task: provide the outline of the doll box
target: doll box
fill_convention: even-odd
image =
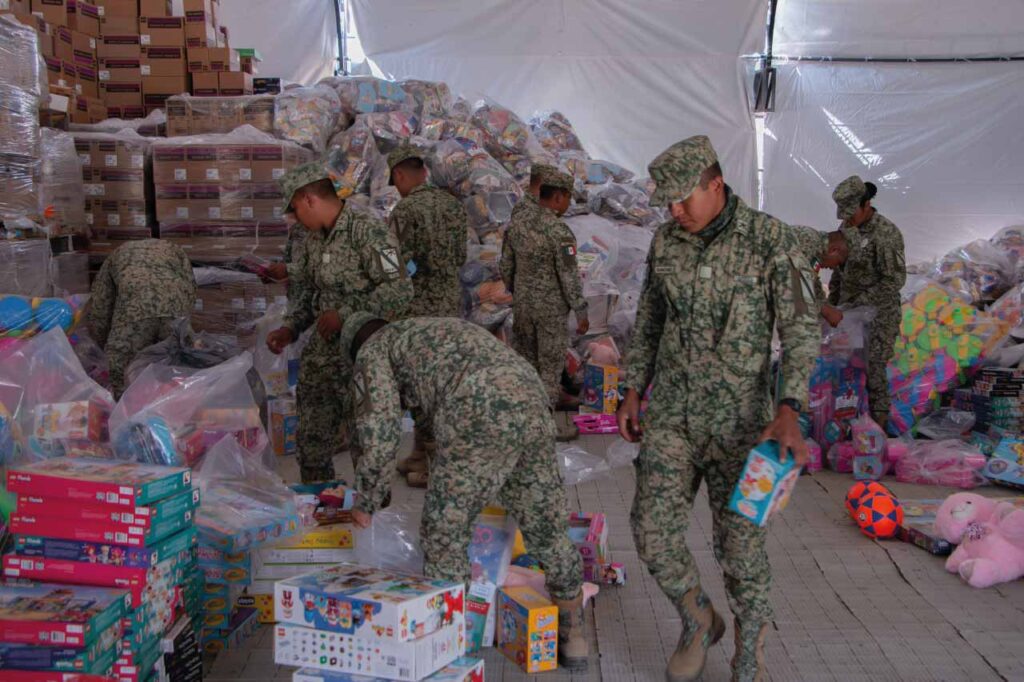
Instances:
[[[756,446],[748,455],[747,462],[735,487],[729,503],[730,510],[746,518],[760,526],[766,525],[771,516],[785,507],[800,474],[800,470],[791,454],[784,463],[780,461],[777,442],[767,441]]]
[[[619,396],[618,390],[619,378],[619,371],[618,367],[592,364],[587,364],[584,370],[584,380],[581,395],[581,404],[585,407],[603,414],[614,414],[618,406]]]
[[[500,590],[498,598],[497,624],[499,649],[508,658],[529,674],[554,670],[557,666],[558,628],[558,611],[556,606],[529,587],[511,587]]]
[[[607,552],[608,530],[604,513],[571,513],[569,520],[569,534],[570,538],[579,551],[585,566],[604,563]]]
[[[17,509],[19,514],[56,518],[68,521],[102,524],[120,528],[137,527],[147,529],[162,521],[172,522],[180,517],[190,522],[193,513],[199,502],[199,488],[184,491],[148,506],[135,507],[130,509],[121,509],[99,504],[77,503],[60,498],[35,495],[19,495]]]
[[[109,441],[108,423],[112,406],[103,399],[92,399],[58,403],[37,404],[33,410],[34,422],[33,436],[41,440],[66,439],[81,439],[99,443]]]
[[[191,487],[191,470],[186,468],[165,467],[97,459],[59,457],[9,469],[7,473],[8,492],[19,494],[66,498],[73,501],[123,507],[146,506]]]
[[[465,654],[464,621],[460,612],[452,624],[412,641],[389,641],[376,638],[368,639],[279,623],[274,626],[275,662],[281,665],[307,667],[338,673],[352,673],[408,682],[425,679]]]
[[[275,587],[275,616],[277,621],[360,637],[365,639],[404,642],[422,637],[453,623],[457,614],[460,620],[464,616],[463,585],[352,564],[341,564],[330,568],[278,582]]]
[[[103,565],[142,568],[148,568],[170,558],[184,558],[191,555],[197,544],[197,530],[193,527],[189,527],[148,547],[133,547],[106,543],[66,540],[30,535],[15,535],[14,553],[26,557],[38,557],[86,562]]]
[[[1013,488],[1024,489],[1024,439],[1008,437],[1001,440],[981,473],[993,483]]]
[[[174,517],[155,522],[148,528],[131,525],[127,526],[112,524],[108,522],[91,522],[79,521],[70,523],[58,517],[18,513],[12,514],[10,518],[10,530],[13,534],[39,536],[86,542],[108,543],[136,547],[142,547],[154,544],[191,526],[193,515],[193,511],[186,511]]]
[[[484,682],[484,660],[462,657],[454,661],[429,677],[424,678],[423,682]],[[388,682],[386,678],[376,677],[345,673],[334,673],[308,668],[304,668],[293,673],[292,682]]]
[[[8,643],[86,648],[93,644],[107,629],[119,623],[130,607],[130,597],[126,591],[56,584],[40,585],[25,585],[9,584],[0,591],[0,641]]]

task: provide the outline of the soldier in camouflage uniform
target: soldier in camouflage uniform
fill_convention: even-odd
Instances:
[[[466,321],[450,318],[412,318],[385,325],[368,314],[356,314],[347,319],[341,337],[341,351],[355,362],[354,396],[358,437],[365,451],[356,471],[357,500],[354,513],[356,523],[365,528],[387,497],[401,437],[401,419],[404,407],[415,408],[434,423],[437,442],[422,519],[421,540],[427,577],[468,582],[471,577],[468,549],[474,521],[485,506],[499,500],[518,523],[529,551],[544,565],[547,587],[559,608],[559,656],[561,664],[574,669],[586,668],[589,648],[583,630],[581,559],[568,534],[568,508],[563,479],[556,460],[552,423],[544,402],[545,389],[529,364],[485,330]]]
[[[636,465],[637,485],[630,521],[640,556],[681,615],[684,631],[668,664],[669,681],[695,680],[702,674],[707,649],[723,635],[726,626],[700,585],[699,574],[684,540],[691,509],[702,478],[706,482],[712,513],[715,556],[723,570],[730,606],[736,618],[736,653],[732,662],[733,680],[764,679],[763,642],[772,614],[769,598],[770,568],[765,547],[766,530],[726,508],[750,450],[759,440],[774,440],[801,465],[808,457],[796,418],[807,400],[809,376],[819,342],[810,272],[787,225],[744,204],[724,182],[710,139],[699,135],[671,146],[648,166],[656,185],[651,206],[669,205],[673,220],[659,227],[651,244],[634,334],[625,365],[626,396],[618,412],[619,431],[628,441],[643,441]],[[781,397],[773,420],[769,392],[772,331],[777,327],[782,344]],[[654,382],[643,428],[639,421],[640,396]]]
[[[315,323],[317,328],[302,354],[297,390],[299,424],[297,437],[300,474],[304,483],[332,480],[335,476],[333,457],[339,442],[339,430],[352,414],[347,398],[351,380],[351,361],[337,350],[336,343],[343,321],[355,312],[366,311],[390,320],[402,316],[412,296],[412,288],[401,262],[397,236],[377,219],[356,209],[344,200],[352,191],[343,187],[338,194],[322,162],[312,162],[290,171],[280,181],[287,212],[292,212],[309,233],[289,284],[287,311],[283,327],[268,334],[267,346],[277,354]],[[358,446],[352,442],[350,449],[354,460],[358,459]]]
[[[832,327],[837,326],[842,317],[842,312],[827,303],[827,297],[819,275],[821,269],[834,269],[840,267],[845,261],[848,255],[848,247],[844,236],[839,230],[831,233],[822,232],[806,226],[792,226],[793,234],[797,241],[800,251],[813,270],[813,290],[815,307]]]
[[[550,407],[554,410],[560,394],[560,379],[568,346],[566,318],[570,310],[576,313],[579,334],[584,334],[590,326],[576,259],[576,242],[573,233],[560,218],[569,207],[573,185],[573,177],[555,169],[548,169],[541,177],[539,209],[532,222],[513,222],[505,235],[500,270],[505,286],[513,295],[513,348],[533,365],[547,388]]]
[[[852,175],[838,185],[833,194],[838,218],[844,221],[841,230],[851,245],[850,256],[843,267],[834,271],[830,285],[829,303],[842,307],[871,306],[876,309],[876,316],[872,323],[868,351],[867,386],[872,417],[883,429],[887,424],[891,402],[886,371],[887,364],[893,355],[901,321],[901,303],[900,292],[906,280],[904,241],[900,230],[872,207],[871,202],[877,191],[876,186]]]
[[[460,317],[461,287],[459,272],[467,257],[468,215],[463,205],[448,192],[427,184],[427,171],[420,151],[408,143],[403,143],[390,153],[387,160],[391,177],[389,182],[395,186],[402,198],[390,214],[390,227],[398,236],[402,252],[402,262],[410,271],[414,295],[408,310],[408,316]],[[413,487],[425,487],[429,453],[434,449],[434,441],[429,422],[422,419],[418,413],[412,413],[416,423],[413,454],[398,467]]]
[[[189,316],[195,304],[196,286],[190,261],[182,248],[165,240],[148,239],[124,243],[105,260],[93,284],[87,319],[92,336],[107,354],[113,393],[118,398],[124,390],[125,371],[138,351],[171,335],[170,322],[176,318]]]
[[[531,226],[540,208],[538,201],[542,181],[546,174],[556,172],[557,168],[546,164],[536,163],[532,165],[528,191],[512,210],[509,230],[513,224],[521,223]]]

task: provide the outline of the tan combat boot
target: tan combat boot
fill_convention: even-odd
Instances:
[[[419,488],[424,489],[428,487],[429,479],[429,472],[425,471],[410,471],[406,476],[406,480],[408,485],[413,488]]]
[[[567,601],[563,600],[555,600],[558,610],[559,621],[558,638],[558,657],[559,665],[573,671],[585,671],[588,666],[589,648],[585,632],[582,590],[575,599]]]
[[[675,651],[669,660],[666,677],[669,682],[692,682],[699,679],[705,666],[707,650],[721,639],[725,631],[725,623],[711,605],[710,600],[699,586],[686,593],[678,606],[683,623],[683,628],[680,640]]]
[[[766,678],[766,668],[764,660],[764,643],[768,628],[768,624],[745,624],[738,620],[735,623],[735,652],[732,662],[732,682],[763,682]]]
[[[565,413],[554,411],[551,412],[554,422],[556,431],[556,442],[567,442],[575,440],[579,437],[579,430],[575,423],[570,420]]]

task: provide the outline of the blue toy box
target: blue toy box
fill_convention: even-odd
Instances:
[[[729,504],[730,510],[750,520],[760,526],[765,526],[772,515],[784,508],[800,475],[800,470],[791,454],[784,463],[780,461],[778,446],[774,441],[767,441],[756,446],[748,455],[747,462],[737,483]]]

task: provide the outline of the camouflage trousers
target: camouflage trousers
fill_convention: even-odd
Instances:
[[[296,392],[298,417],[297,454],[302,483],[333,480],[336,476],[332,457],[342,449],[342,427],[347,425],[349,434],[353,434],[351,401],[352,363],[338,348],[336,342],[326,341],[315,331],[302,354]],[[354,465],[357,458],[356,448],[350,444]]]
[[[168,317],[154,317],[137,320],[115,319],[108,337],[105,349],[109,366],[109,373],[113,395],[117,400],[125,390],[125,374],[130,364],[139,351],[168,337],[171,333],[170,325],[174,318]]]
[[[560,381],[568,346],[567,316],[541,315],[534,315],[520,307],[516,307],[513,314],[512,347],[534,367],[545,386],[550,406],[554,408],[560,396]]]
[[[753,437],[737,437],[724,444],[710,437],[696,437],[682,428],[652,426],[645,431],[640,454],[635,461],[637,486],[631,513],[631,525],[638,553],[665,594],[681,611],[684,594],[700,585],[699,573],[685,539],[692,507],[702,480],[706,481],[712,516],[714,554],[722,569],[730,607],[737,619],[746,623],[763,623],[773,618],[769,595],[771,572],[765,546],[766,531],[726,508],[744,466],[747,452],[757,439]]]
[[[498,501],[518,523],[528,552],[545,566],[546,586],[555,599],[575,599],[582,586],[581,555],[569,539],[567,497],[556,458],[553,425],[536,378],[517,368],[493,367],[466,377],[434,415],[438,451],[433,459],[421,526],[421,545],[424,551],[426,575],[432,578],[469,582],[471,575],[468,553],[473,523],[484,507]],[[523,388],[510,392],[509,385]]]
[[[406,317],[448,317],[459,318],[461,313],[462,293],[461,285],[457,271],[450,275],[429,277],[413,276],[412,281],[414,292],[414,296],[407,310]]]
[[[888,361],[894,356],[894,346],[899,334],[900,315],[898,307],[895,312],[890,311],[884,312],[880,311],[872,324],[868,345],[867,382],[868,397],[872,418],[879,424],[884,426],[889,415],[891,403],[891,399],[886,369]]]

